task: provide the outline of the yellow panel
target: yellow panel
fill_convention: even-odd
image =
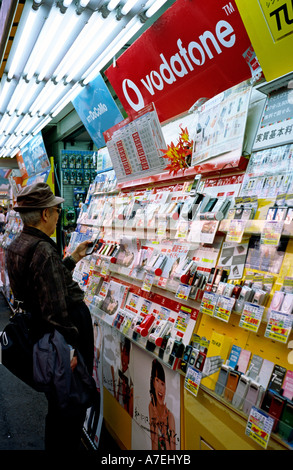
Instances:
[[[115,439],[120,447],[120,448],[130,450],[131,448],[131,432],[132,420],[130,416],[122,407],[118,402],[107,389],[104,388],[104,418],[108,429],[111,434]]]
[[[264,73],[266,80],[270,81],[293,70],[293,5],[291,0],[280,0],[277,2],[273,0],[236,0],[237,6],[250,39]]]

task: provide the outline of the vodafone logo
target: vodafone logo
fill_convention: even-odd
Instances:
[[[123,93],[127,101],[132,108],[136,111],[138,111],[144,107],[144,100],[142,95],[139,89],[135,84],[134,82],[129,79],[124,79],[122,83],[122,87]],[[132,101],[132,96],[134,100],[136,101]]]
[[[177,51],[167,60],[163,53],[160,53],[160,64],[157,70],[153,70],[137,83],[126,77],[122,82],[122,90],[125,98],[129,105],[133,110],[138,111],[145,106],[145,96],[154,97],[156,93],[164,90],[164,88],[172,86],[177,80],[182,78],[202,67],[218,55],[220,55],[225,48],[232,48],[236,42],[236,35],[232,26],[228,21],[222,20],[217,22],[214,32],[207,30],[196,39],[191,41],[187,44],[184,44],[180,37],[177,41]]]

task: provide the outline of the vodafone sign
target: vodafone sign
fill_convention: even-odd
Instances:
[[[234,1],[214,0],[178,0],[117,60],[116,65],[108,68],[106,74],[127,113],[131,114],[154,102],[161,123],[187,110],[200,98],[210,98],[224,90],[251,77],[253,66],[246,57],[251,57],[252,48],[247,34]]]

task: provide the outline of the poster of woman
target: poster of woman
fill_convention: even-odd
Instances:
[[[134,367],[134,405],[132,429],[132,450],[180,450],[180,375],[167,367],[160,361],[134,345],[132,345],[133,349]]]

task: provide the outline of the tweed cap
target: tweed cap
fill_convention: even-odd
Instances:
[[[30,210],[47,208],[51,207],[56,206],[64,202],[64,199],[60,197],[56,197],[51,190],[49,185],[46,183],[38,183],[31,185],[27,186],[20,191],[16,198],[16,203],[13,208],[18,212]]]

